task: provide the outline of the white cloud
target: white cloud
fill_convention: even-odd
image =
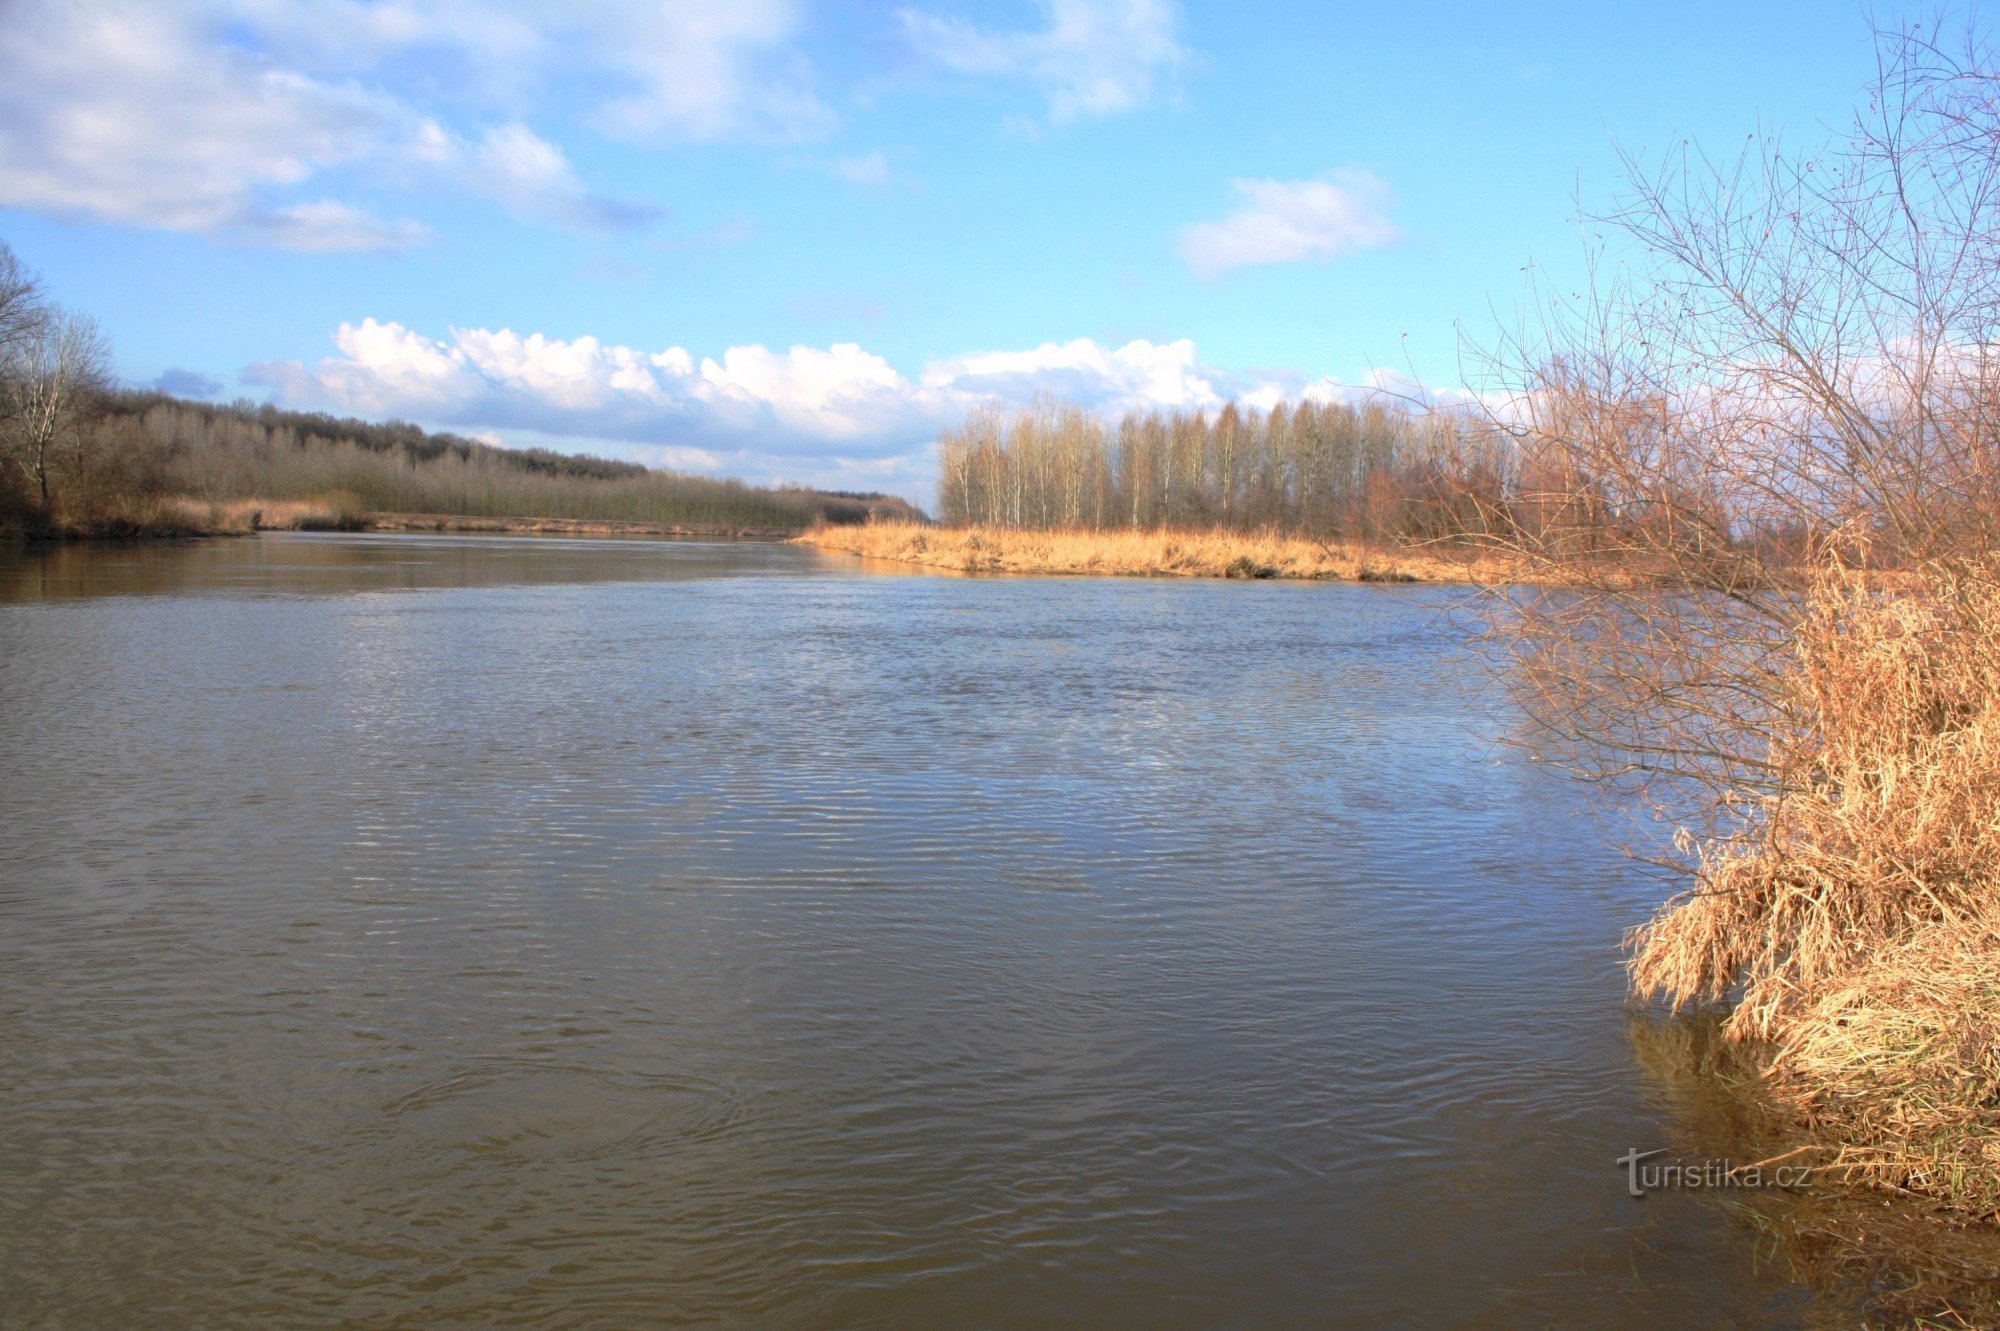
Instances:
[[[609,132],[640,141],[710,141],[735,138],[782,142],[815,138],[832,130],[837,118],[811,89],[809,68],[791,47],[803,20],[798,0],[659,0],[638,6],[614,1],[565,8],[571,33],[588,35],[598,62],[627,86],[603,107],[599,121]]]
[[[378,222],[350,206],[338,216],[316,201],[274,208],[261,201],[264,188],[296,185],[323,168],[356,158],[409,129],[407,120],[391,100],[350,86],[337,86],[274,68],[243,52],[200,41],[170,8],[77,1],[63,5],[22,3],[0,13],[0,202],[170,229],[229,232],[282,244],[297,239],[319,249],[344,236],[346,248],[393,246],[413,238],[407,224]]]
[[[282,207],[254,210],[235,220],[232,234],[244,240],[308,252],[377,252],[406,250],[424,240],[428,233],[419,224],[409,221],[387,221],[337,201],[321,200]]]
[[[994,33],[963,20],[910,9],[899,13],[907,37],[919,53],[943,69],[974,76],[1026,79],[1045,96],[1050,120],[1058,124],[1083,118],[1101,117],[1138,109],[1152,101],[1161,82],[1171,77],[1188,57],[1178,37],[1179,13],[1173,0],[1041,0],[1049,22],[1043,31]]]
[[[503,330],[455,329],[439,340],[394,323],[368,319],[339,327],[334,340],[339,354],[309,366],[294,361],[254,365],[242,377],[287,405],[411,419],[467,431],[499,430],[614,447],[628,455],[766,478],[778,476],[859,483],[889,475],[920,480],[929,472],[929,445],[939,429],[984,403],[1025,403],[1049,393],[1113,416],[1134,408],[1219,406],[1225,395],[1217,372],[1201,366],[1193,343],[1136,341],[1112,348],[1089,339],[934,360],[912,378],[855,343],[777,350],[750,344],[702,357],[675,345],[655,352],[585,337],[569,340]]]
[[[833,117],[810,89],[810,72],[791,48],[800,22],[798,0],[661,0],[644,6],[596,0],[551,6],[520,0],[0,0],[0,204],[307,249],[398,248],[423,236],[416,223],[377,219],[354,197],[331,197],[359,175],[375,187],[439,180],[492,197],[517,216],[587,231],[642,224],[660,210],[607,198],[586,188],[559,147],[527,128],[526,113],[566,98],[605,131],[648,142],[805,138],[831,128]]]
[[[155,0],[218,17],[251,32],[273,56],[298,67],[445,88],[485,112],[516,120],[557,92],[580,96],[606,129],[643,141],[790,140],[811,137],[831,127],[835,117],[812,89],[812,70],[794,49],[803,24],[803,0],[567,0],[559,5],[540,0]]]
[[[1246,206],[1219,221],[1195,224],[1185,229],[1178,252],[1198,275],[1212,278],[1234,268],[1278,263],[1323,262],[1357,250],[1391,244],[1402,234],[1386,214],[1394,198],[1385,183],[1366,171],[1346,171],[1306,181],[1238,180],[1233,184]]]
[[[1047,342],[1031,350],[976,353],[932,363],[921,376],[926,387],[978,400],[1025,402],[1041,392],[1109,414],[1154,407],[1197,407],[1219,405],[1222,401],[1212,374],[1199,365],[1194,344],[1186,338],[1162,345],[1139,339],[1114,349],[1086,338],[1060,344]]]
[[[503,330],[457,329],[441,342],[396,324],[370,320],[341,326],[334,339],[341,355],[309,368],[294,362],[251,367],[249,379],[270,386],[281,400],[377,415],[411,416],[458,426],[532,429],[554,434],[737,452],[753,445],[779,454],[835,452],[843,456],[868,456],[910,447],[949,406],[944,397],[913,387],[884,360],[851,343],[776,352],[751,344],[699,359],[680,346],[653,353],[588,337],[564,340]]]
[[[855,343],[773,349],[748,344],[703,357],[676,345],[655,352],[587,337],[567,340],[506,330],[458,329],[433,339],[394,322],[369,319],[337,329],[337,354],[310,366],[294,361],[253,365],[240,376],[283,405],[414,420],[475,435],[606,453],[649,463],[767,480],[795,480],[850,488],[883,486],[921,497],[934,477],[933,439],[981,404],[1024,405],[1044,395],[1083,405],[1109,419],[1154,408],[1215,409],[1232,399],[1264,410],[1277,401],[1420,401],[1438,405],[1471,401],[1469,392],[1420,384],[1395,371],[1375,369],[1352,382],[1282,371],[1234,373],[1202,363],[1193,342],[1135,340],[1113,347],[1088,338],[935,359],[910,376]]]
[[[610,231],[650,221],[662,215],[658,208],[614,199],[588,191],[562,152],[523,124],[513,123],[487,129],[476,147],[453,147],[447,159],[459,162],[461,176],[473,187],[495,198],[515,216],[585,231]]]

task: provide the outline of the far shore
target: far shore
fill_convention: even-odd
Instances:
[[[725,524],[635,522],[555,517],[487,516],[406,512],[368,512],[349,504],[322,500],[288,501],[241,500],[212,503],[173,496],[126,506],[106,516],[1,535],[30,542],[175,539],[250,535],[261,532],[357,532],[560,536],[659,539],[685,538],[782,541],[799,536],[799,527],[762,527]]]
[[[873,558],[973,573],[1279,579],[1368,582],[1490,585],[1519,580],[1519,569],[1491,555],[1475,552],[1318,541],[1272,533],[1248,533],[1220,530],[1139,529],[1049,531],[988,527],[938,527],[915,523],[878,523],[840,527],[820,527],[794,538],[799,543]]]
[[[646,537],[663,538],[692,537],[739,539],[786,540],[799,534],[795,528],[759,528],[718,525],[644,523],[561,518],[491,517],[413,513],[380,513],[370,515],[351,529],[382,532]]]
[[[1530,573],[1517,562],[1465,547],[1396,545],[1202,528],[1039,530],[978,526],[949,527],[911,521],[822,526],[809,529],[615,521],[571,518],[362,511],[337,502],[240,500],[214,504],[169,497],[116,521],[54,532],[36,539],[79,540],[164,539],[251,535],[262,532],[378,533],[774,541],[965,574],[1208,578],[1482,586],[1546,582],[1547,572]]]

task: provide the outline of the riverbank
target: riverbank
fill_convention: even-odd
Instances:
[[[639,538],[713,538],[782,540],[797,536],[797,529],[722,525],[622,522],[556,518],[492,518],[434,514],[388,513],[372,515],[359,530],[388,532],[630,537]]]
[[[1495,584],[1510,581],[1519,570],[1502,560],[1478,553],[1321,542],[1276,534],[1167,529],[1080,531],[1037,531],[977,526],[950,528],[898,521],[846,527],[819,527],[796,538],[800,543],[871,558],[978,573],[1289,579],[1419,583]]]
[[[1810,1158],[1820,1174],[1922,1199],[1959,1223],[2000,1221],[2000,872],[2000,566],[1962,560],[1951,566],[1910,571],[1888,597],[1875,581],[1833,569],[1810,586],[1788,656],[1768,694],[1779,703],[1765,754],[1765,785],[1739,799],[1744,828],[1703,846],[1692,890],[1671,902],[1634,936],[1633,982],[1639,995],[1729,1010],[1721,1032],[1739,1047],[1755,1084],[1818,1150]]]
[[[248,535],[262,531],[315,531],[646,538],[657,539],[690,538],[784,540],[798,535],[798,528],[723,524],[632,522],[549,517],[489,517],[433,513],[369,512],[347,495],[296,501],[241,500],[213,503],[176,495],[117,504],[82,516],[24,522],[10,535],[37,541],[142,540]]]

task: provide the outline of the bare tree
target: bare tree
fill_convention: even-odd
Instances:
[[[1968,644],[2000,634],[1985,617],[2000,590],[2000,79],[1991,45],[1934,26],[1877,33],[1878,71],[1845,142],[1805,154],[1768,135],[1722,161],[1691,148],[1654,167],[1630,161],[1631,197],[1595,223],[1610,239],[1580,296],[1553,301],[1493,362],[1511,396],[1490,424],[1514,445],[1513,476],[1487,516],[1491,541],[1546,578],[1547,590],[1514,590],[1497,608],[1539,749],[1590,779],[1634,784],[1682,831],[1677,859],[1698,884],[1637,936],[1636,984],[1679,1001],[1718,999],[1743,985],[1745,1019],[1770,1036],[1782,1015],[1910,930],[1967,912],[1961,884],[1884,867],[1918,862],[1908,846],[1824,816],[1830,807],[1883,807],[1905,756],[1883,747],[1866,763],[1830,761],[1850,730],[1926,752],[1967,723],[1964,697],[1941,693],[1919,705],[1813,681],[1865,675],[1842,654],[1912,631],[1869,618],[1884,610]],[[1906,690],[1942,689],[1943,667],[1902,678]],[[1800,829],[1838,827],[1846,842],[1806,845]],[[1898,734],[1857,725],[1872,709],[1897,718]],[[1933,822],[1952,807],[1938,794]]]
[[[46,312],[39,284],[4,243],[0,243],[0,366],[4,366],[9,355],[26,340],[34,328],[43,321]]]
[[[0,367],[0,400],[5,402],[3,430],[8,460],[21,470],[36,492],[45,510],[52,503],[52,474],[66,445],[73,473],[83,469],[87,425],[111,381],[109,345],[93,319],[51,308],[20,336]]]

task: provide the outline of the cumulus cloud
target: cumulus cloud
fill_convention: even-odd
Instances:
[[[1238,180],[1233,185],[1245,206],[1221,220],[1191,225],[1182,233],[1179,254],[1198,275],[1212,278],[1235,268],[1280,263],[1323,262],[1354,251],[1394,243],[1402,234],[1387,215],[1394,198],[1386,185],[1367,171],[1346,171],[1306,181]]]
[[[940,408],[881,358],[849,343],[775,351],[756,345],[729,348],[718,357],[697,357],[680,346],[652,352],[586,337],[568,340],[502,330],[454,329],[446,340],[428,338],[399,324],[369,320],[341,326],[334,339],[340,354],[309,368],[296,362],[252,366],[245,378],[269,386],[280,400],[378,415],[410,416],[459,426],[528,429],[556,435],[739,451],[753,441],[776,452],[834,452],[856,457],[908,447]]]
[[[1173,0],[1041,0],[1048,22],[1043,30],[1024,32],[996,32],[959,19],[916,10],[903,10],[899,16],[908,40],[921,56],[944,70],[973,76],[1027,80],[1044,95],[1050,120],[1055,123],[1113,115],[1145,106],[1188,57],[1178,37],[1179,15]]]
[[[593,232],[647,223],[660,211],[588,190],[559,147],[528,128],[523,116],[561,94],[583,100],[585,116],[604,130],[638,140],[792,139],[824,132],[833,123],[790,44],[800,21],[797,0],[668,0],[643,6],[588,0],[557,7],[516,0],[466,0],[421,6],[385,0],[8,0],[0,15],[0,204],[305,249],[396,249],[424,237],[414,222],[382,219],[354,198],[330,197],[362,173],[373,183],[437,179],[493,198],[517,217]]]
[[[284,405],[368,416],[403,418],[513,442],[578,447],[679,468],[859,488],[883,487],[921,496],[935,475],[931,443],[940,429],[982,405],[1025,405],[1044,395],[1083,405],[1113,421],[1127,412],[1169,408],[1214,410],[1231,400],[1264,409],[1281,400],[1426,402],[1439,405],[1472,400],[1469,393],[1416,382],[1398,372],[1377,369],[1351,381],[1280,371],[1233,372],[1203,363],[1192,340],[1135,340],[1114,347],[1089,338],[935,359],[910,375],[855,343],[775,349],[747,344],[704,357],[677,345],[654,351],[585,337],[568,340],[507,330],[455,329],[437,339],[394,322],[366,319],[337,329],[336,354],[311,365],[293,361],[252,365],[240,376]]]
[[[929,445],[940,427],[987,403],[1025,403],[1045,393],[1112,415],[1154,407],[1215,407],[1235,387],[1201,364],[1192,341],[1134,341],[1113,348],[1088,339],[935,360],[912,377],[855,343],[773,349],[748,344],[703,357],[677,345],[654,351],[584,337],[568,340],[503,330],[457,329],[435,339],[396,323],[367,319],[340,327],[334,339],[338,354],[315,363],[275,362],[250,366],[242,376],[285,405],[414,419],[467,431],[494,430],[614,446],[629,455],[744,474],[867,483],[888,476],[921,479],[929,470]]]

